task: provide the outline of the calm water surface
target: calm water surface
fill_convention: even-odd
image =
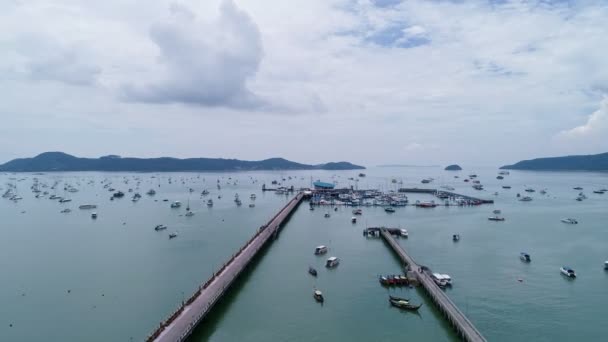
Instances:
[[[0,341],[141,341],[224,261],[290,198],[261,190],[261,184],[285,178],[284,185],[309,186],[311,178],[337,181],[339,185],[388,190],[403,186],[419,186],[423,177],[435,177],[431,186],[452,185],[460,192],[495,199],[496,204],[477,207],[399,208],[391,215],[378,208],[364,208],[358,224],[350,224],[351,208],[343,207],[324,219],[325,209],[310,210],[303,204],[275,240],[191,340],[195,341],[326,341],[330,340],[387,341],[406,336],[417,340],[453,341],[456,337],[419,289],[385,289],[378,284],[377,275],[400,272],[400,264],[381,240],[361,236],[366,224],[407,227],[411,238],[399,241],[418,262],[453,277],[454,286],[447,293],[490,341],[536,340],[541,341],[602,340],[605,334],[603,315],[608,304],[608,272],[603,271],[603,262],[608,259],[608,195],[592,194],[592,190],[608,186],[608,173],[513,172],[502,181],[495,179],[496,169],[474,169],[487,190],[477,192],[461,181],[469,172],[450,173],[437,168],[371,168],[359,182],[348,180],[359,172],[347,171],[220,173],[92,173],[0,174],[0,187],[3,194],[8,183],[15,184],[22,201],[1,200],[0,279]],[[425,304],[418,314],[400,312],[387,304],[387,292]],[[35,177],[48,186],[58,182],[55,190],[40,188],[50,194],[69,197],[73,201],[62,204],[47,198],[35,198],[30,188]],[[324,244],[343,261],[338,268],[330,271],[322,267],[325,258],[312,255],[315,245]],[[575,281],[561,277],[558,268],[566,263],[580,275]],[[536,188],[532,202],[518,202],[515,196],[527,187]],[[112,201],[103,181],[126,194],[124,198]],[[323,291],[327,300],[322,307],[313,301],[312,290],[316,287]],[[96,203],[99,217],[93,221],[91,211],[77,209],[79,204]],[[506,222],[488,222],[493,209],[501,209]],[[582,186],[589,199],[577,203],[575,186]],[[528,265],[518,259],[521,250],[531,254],[533,261]],[[579,225],[566,225],[559,221],[566,216],[579,219]],[[320,271],[317,280],[307,275],[309,265]],[[143,196],[139,202],[132,202],[129,187]],[[426,195],[409,194],[410,201],[432,199]],[[63,191],[65,183],[80,189],[75,194]],[[181,209],[169,209],[170,201],[183,201]],[[250,193],[256,193],[255,208],[248,208]],[[154,232],[154,226],[162,223],[169,227],[166,231]],[[238,208],[234,202],[235,193],[239,194],[244,204]],[[188,201],[195,216],[184,217]],[[453,244],[451,235],[459,232],[462,241]],[[154,197],[145,194],[151,187],[158,192]],[[199,195],[204,188],[212,191],[208,197]],[[211,209],[205,204],[209,197],[215,201]],[[72,213],[59,213],[63,208],[72,208]],[[171,231],[180,235],[169,241]],[[501,189],[502,184],[513,186],[510,190]],[[547,188],[546,196],[537,191]]]

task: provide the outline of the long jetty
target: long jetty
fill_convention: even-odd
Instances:
[[[272,237],[276,237],[280,229],[301,202],[304,197],[303,193],[298,193],[295,197],[264,225],[259,228],[251,239],[250,239],[204,284],[186,301],[166,320],[162,322],[152,335],[147,338],[147,342],[181,342],[190,336],[195,329],[227,291],[232,284]]]
[[[494,203],[494,200],[488,199],[483,199],[471,196],[460,194],[454,192],[443,190],[428,188],[399,188],[397,192],[406,193],[422,193],[431,194],[435,195],[441,193],[448,195],[451,198],[462,198],[469,201],[473,202],[477,202],[481,204],[490,204]]]
[[[407,264],[408,277],[412,276],[415,277],[434,303],[455,329],[460,337],[464,340],[470,342],[485,342],[486,340],[470,321],[458,308],[451,300],[435,283],[431,277],[430,271],[424,267],[419,266],[414,260],[397,242],[386,229],[382,229],[380,233],[383,239],[388,243],[391,248],[399,257],[403,263]]]

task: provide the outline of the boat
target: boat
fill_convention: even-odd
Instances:
[[[565,219],[561,219],[561,222],[569,224],[578,224],[578,221],[576,219],[572,218],[563,218]]]
[[[254,203],[250,203],[249,206],[251,208],[255,207],[255,204]]]
[[[331,257],[327,259],[326,264],[325,266],[328,268],[333,268],[338,266],[340,261],[337,257]]]
[[[409,237],[409,234],[407,230],[405,229],[400,229],[400,236],[408,238],[406,237]]]
[[[146,194],[152,196],[156,194],[156,191],[154,189],[150,189]]]
[[[576,274],[574,270],[567,266],[563,266],[560,268],[560,272],[566,276],[570,278],[576,278]]]
[[[325,213],[324,216],[325,218],[329,218],[330,217],[330,213]]]
[[[177,233],[170,233],[169,235],[169,239],[172,239],[177,237]]]
[[[186,217],[190,217],[195,215],[194,214],[192,211],[188,211],[185,215]]]
[[[525,190],[526,192],[530,192],[531,193],[536,191],[532,188],[526,188]]]
[[[496,214],[500,214],[501,212],[501,210],[497,209],[493,210],[493,213]]]
[[[120,191],[119,191],[115,193],[114,193],[112,197],[116,198],[120,198],[124,197],[124,193]]]
[[[167,229],[167,226],[163,225],[164,224],[161,224],[157,225],[154,229],[156,230],[154,231],[159,231]]]
[[[438,205],[433,201],[427,202],[420,202],[418,200],[415,204],[416,207],[423,208],[434,208]]]
[[[316,269],[312,268],[314,267],[309,267],[308,271],[311,275],[316,277],[317,276],[317,272]]]
[[[598,190],[594,190],[593,193],[598,194],[604,194],[605,192],[606,191]]]
[[[96,219],[98,215],[96,214],[98,213],[94,212],[91,214],[91,218],[94,219]]]
[[[97,206],[92,204],[83,204],[85,205],[81,205],[80,204],[79,209],[93,209],[97,208]]]
[[[411,311],[418,311],[422,305],[423,304],[415,305],[409,304],[409,302],[408,301],[404,301],[394,300],[389,298],[389,300],[390,304],[398,308]]]
[[[389,298],[396,301],[400,301],[407,302],[409,303],[409,299],[408,298],[404,298],[390,295],[389,294]]]
[[[322,303],[324,302],[324,298],[322,292],[318,290],[314,290],[313,295],[314,298],[317,302]]]
[[[362,209],[356,209],[352,211],[352,214],[357,215],[362,215]]]
[[[357,222],[357,218],[356,217],[352,217],[351,220],[352,223],[356,223]]]
[[[528,196],[523,196],[525,197],[522,197],[518,200],[521,201],[530,201],[534,200],[532,198]]]
[[[503,189],[511,189],[511,186],[502,186]]]
[[[315,247],[314,255],[322,255],[326,253],[327,253],[328,249],[326,246],[322,245]]]
[[[64,203],[71,202],[71,199],[69,199],[63,198],[59,200],[59,203]]]
[[[441,287],[450,286],[452,285],[452,280],[450,276],[446,274],[434,273],[432,275],[433,280]]]
[[[583,188],[579,186],[577,187],[572,188],[575,190],[583,190]]]
[[[385,207],[385,212],[392,213],[394,213],[396,211],[395,208],[391,207]]]
[[[458,234],[454,234],[453,237],[453,241],[456,242],[460,240],[460,235]]]
[[[604,269],[607,270],[608,270],[608,261],[605,261],[604,265]]]
[[[172,208],[180,208],[181,206],[181,202],[179,201],[175,201],[169,206]]]
[[[255,200],[256,199],[256,195],[255,194],[251,194],[250,197],[250,199]]]
[[[366,177],[366,174],[364,173],[359,173],[359,175],[357,176],[362,177]]]
[[[503,178],[505,177],[500,175],[495,178],[499,180],[505,179]]]
[[[68,213],[72,211],[68,208],[64,209],[59,213]]]
[[[495,216],[488,217],[488,220],[493,221],[505,221],[505,218],[503,217],[496,216]]]
[[[531,262],[531,258],[529,254],[524,252],[521,252],[520,255],[520,259],[525,262]]]
[[[476,190],[483,190],[483,185],[479,184],[474,184],[472,187]]]
[[[211,199],[210,198],[207,202],[207,206],[210,207],[214,206],[213,205],[213,200]]]

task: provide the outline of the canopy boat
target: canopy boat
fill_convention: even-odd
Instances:
[[[333,268],[338,266],[340,261],[337,257],[331,257],[327,259],[326,264],[325,266],[328,268]]]
[[[401,309],[412,311],[418,311],[422,305],[422,304],[417,305],[413,305],[408,302],[409,301],[398,300],[394,300],[390,298],[389,297],[389,302],[394,306]]]
[[[314,298],[317,302],[322,303],[324,302],[324,298],[322,292],[318,290],[314,290],[313,295]]]

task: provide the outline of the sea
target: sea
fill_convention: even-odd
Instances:
[[[304,201],[278,235],[256,260],[191,337],[190,341],[387,341],[408,339],[426,341],[458,341],[458,337],[421,289],[404,287],[385,288],[377,282],[380,275],[403,273],[400,262],[380,239],[362,236],[367,225],[407,228],[410,238],[397,240],[418,263],[451,276],[453,286],[444,290],[489,341],[601,341],[606,339],[605,316],[608,305],[608,273],[603,266],[608,257],[608,194],[596,194],[592,191],[608,187],[608,173],[512,171],[499,181],[497,168],[482,167],[450,172],[438,167],[374,167],[363,170],[335,171],[271,171],[215,173],[112,173],[106,172],[0,173],[0,194],[10,188],[21,200],[0,199],[0,341],[143,341],[165,319],[293,196],[262,191],[262,185],[308,187],[315,181],[335,182],[337,186],[388,191],[411,187],[427,188],[454,187],[454,192],[494,200],[494,204],[476,206],[400,207],[390,214],[379,207],[365,207],[356,224],[351,223],[352,207],[310,209]],[[413,304],[424,304],[418,313],[404,312],[389,305],[388,294],[408,298]],[[342,263],[331,271],[323,267],[327,256],[338,256]],[[409,202],[439,200],[427,194],[409,193]],[[465,179],[475,173],[485,190],[474,190]],[[559,273],[562,265],[573,268],[579,277],[573,280]],[[311,295],[315,288],[324,292],[325,304],[316,303]],[[312,253],[317,245],[328,245],[329,254],[318,257]],[[487,220],[497,208],[506,221],[496,222]],[[122,191],[126,196],[111,200],[110,188]],[[524,264],[519,257],[522,251],[530,254],[532,261]],[[310,265],[318,270],[318,278],[311,277],[307,272]],[[562,218],[575,218],[579,224],[563,224]],[[48,198],[53,195],[72,200],[64,203]],[[528,202],[519,201],[517,194],[534,198]],[[95,209],[78,209],[82,204],[95,204]],[[581,191],[588,197],[582,201],[575,200]],[[182,201],[180,209],[169,206],[175,201]],[[155,231],[159,223],[167,226],[167,230]],[[420,184],[424,178],[434,178],[430,184]],[[131,200],[135,192],[142,195],[138,201]],[[460,234],[460,241],[453,242],[452,235]],[[195,215],[185,216],[187,206]],[[243,205],[235,204],[237,194]]]

